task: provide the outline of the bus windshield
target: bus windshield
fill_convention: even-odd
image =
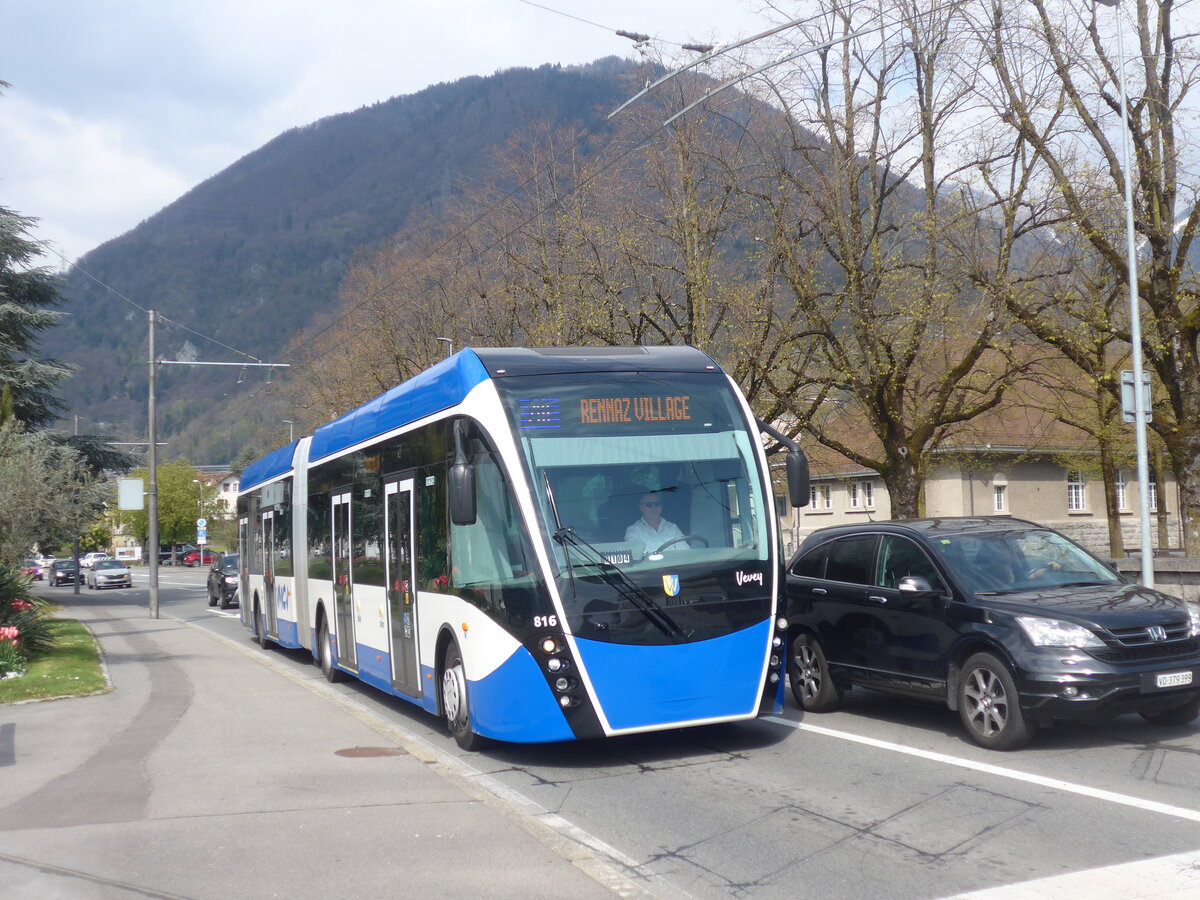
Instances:
[[[614,373],[603,376],[532,376],[497,380],[520,446],[571,627],[576,633],[600,639],[627,642],[674,642],[703,639],[752,623],[762,612],[769,585],[770,541],[755,442],[733,391],[723,374]]]

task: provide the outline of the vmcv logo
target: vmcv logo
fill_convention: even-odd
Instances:
[[[738,570],[735,574],[736,581],[739,586],[751,582],[756,582],[760,587],[763,586],[763,574],[761,571],[757,572],[745,572]]]

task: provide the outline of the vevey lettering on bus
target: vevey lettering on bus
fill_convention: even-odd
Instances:
[[[605,424],[625,422],[688,421],[692,418],[689,407],[690,395],[676,396],[654,396],[587,398],[580,399],[580,421],[584,424]]]

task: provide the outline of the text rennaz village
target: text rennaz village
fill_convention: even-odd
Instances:
[[[580,421],[584,424],[603,424],[633,422],[688,421],[691,417],[689,407],[690,395],[676,396],[651,396],[584,398],[580,400]]]

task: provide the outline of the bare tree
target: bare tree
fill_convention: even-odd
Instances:
[[[971,280],[967,264],[952,250],[982,226],[974,211],[955,200],[951,189],[976,160],[956,160],[972,101],[972,66],[966,66],[961,23],[952,7],[929,3],[848,4],[838,0],[822,0],[820,18],[799,31],[794,48],[804,41],[815,50],[772,72],[764,86],[789,115],[791,147],[777,161],[778,189],[760,197],[771,217],[781,260],[780,277],[799,315],[798,330],[819,348],[816,389],[795,398],[794,415],[820,442],[882,476],[898,516],[918,515],[923,508],[923,487],[932,453],[954,430],[998,405],[1015,378],[1004,309],[991,287]],[[844,403],[843,416],[817,415],[832,397]],[[815,265],[810,248],[822,250]]]
[[[1144,358],[1158,380],[1152,426],[1163,442],[1180,483],[1184,549],[1190,555],[1200,554],[1200,311],[1197,307],[1197,273],[1190,259],[1200,219],[1200,175],[1187,155],[1194,143],[1191,109],[1184,103],[1199,81],[1193,42],[1177,35],[1183,4],[1142,0],[1099,15],[1094,5],[1032,0],[1026,5],[978,5],[978,29],[997,87],[996,117],[1026,142],[1040,163],[1042,183],[1059,198],[1065,218],[1112,275],[1114,292],[1129,276],[1122,203],[1126,178],[1132,178],[1133,208],[1140,253],[1138,279]],[[1093,343],[1090,299],[1082,295],[1055,310],[1055,319],[1068,322],[1057,346],[1076,362]],[[1121,114],[1113,28],[1130,31],[1137,61],[1125,73],[1129,80],[1129,115]],[[1111,318],[1099,327],[1130,343],[1129,317],[1114,309]],[[1128,123],[1133,153],[1132,172],[1126,172],[1121,159],[1121,119]],[[1120,386],[1108,380],[1104,387],[1115,395]]]

